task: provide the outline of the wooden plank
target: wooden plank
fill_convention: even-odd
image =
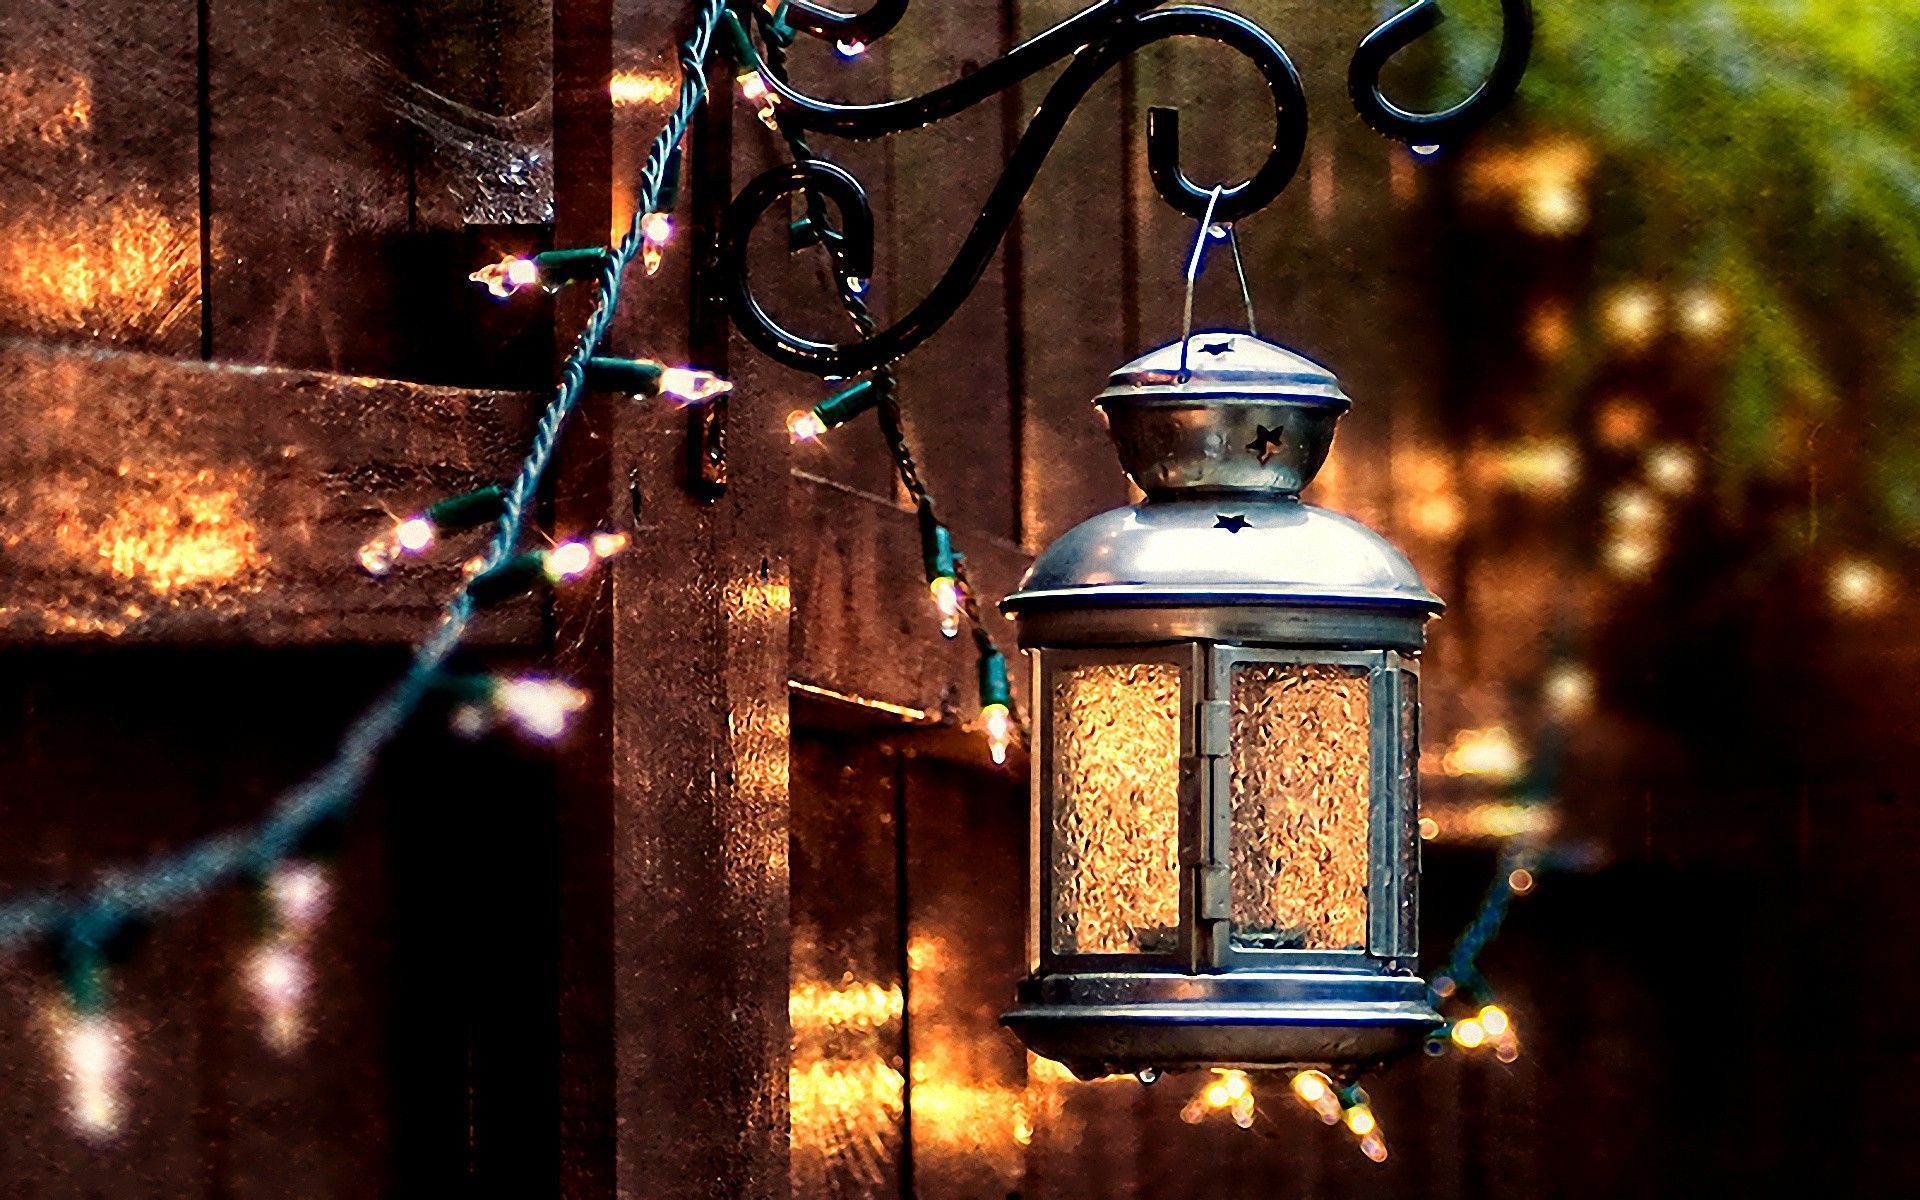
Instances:
[[[392,73],[405,74],[411,63],[404,9],[376,0],[356,0],[317,6],[302,0],[209,0],[206,35],[209,73],[210,344],[213,358],[403,377],[406,359],[417,347],[407,300],[407,241],[414,203],[409,131],[387,96]]]
[[[898,367],[908,431],[926,484],[964,550],[972,532],[1010,540],[1016,536],[1015,439],[1007,358],[1008,340],[1003,248],[949,324]],[[879,202],[892,243],[888,259],[889,315],[896,319],[927,294],[945,271],[1007,158],[1000,101],[995,99],[927,128],[887,139],[890,162]],[[892,93],[918,94],[976,69],[1005,51],[1005,36],[998,0],[972,0],[966,3],[916,4],[900,28],[887,38]]]
[[[1126,479],[1106,455],[1107,438],[1091,403],[1112,368],[1147,348],[1138,341],[1129,246],[1132,235],[1126,198],[1133,112],[1123,107],[1132,68],[1123,64],[1092,90],[1069,122],[1023,209],[1019,224],[1021,377],[1013,382],[1021,399],[1021,516],[1018,541],[1035,552],[1078,521],[1126,501]],[[1030,38],[1084,7],[1073,0],[1013,0],[1016,35]],[[1048,74],[1021,87],[1021,113],[1031,113],[1053,76]]]
[[[790,1083],[793,1137],[792,1196],[809,1200],[849,1200],[907,1194],[903,1104],[905,1093],[903,998],[908,947],[904,928],[902,822],[912,822],[899,786],[899,755],[865,736],[851,739],[796,731],[793,762],[792,897],[794,934],[789,1010],[794,1034]]]
[[[451,540],[438,552],[379,581],[363,575],[354,558],[358,545],[398,514],[506,475],[516,463],[527,428],[526,397],[315,373],[188,363],[161,357],[0,341],[0,385],[16,402],[8,439],[0,442],[0,508],[10,533],[0,545],[0,642],[57,638],[284,643],[411,641],[422,634],[457,583],[464,542]],[[532,633],[534,614],[509,609],[480,628],[482,639],[518,639]]]
[[[784,1198],[789,1184],[787,992],[789,987],[787,629],[792,607],[786,555],[784,431],[777,397],[743,386],[732,398],[728,489],[713,501],[685,489],[686,414],[668,406],[620,402],[572,433],[555,495],[558,512],[605,513],[606,498],[640,493],[634,548],[607,573],[611,612],[599,619],[563,611],[560,624],[569,660],[596,659],[609,692],[603,733],[580,751],[580,780],[566,799],[571,861],[582,870],[569,905],[606,929],[605,975],[570,974],[569,1051],[590,1052],[584,1019],[603,1014],[611,1072],[604,1111],[569,1110],[586,1156],[610,1149],[611,1170],[569,1169],[565,1194],[646,1196],[663,1200]],[[612,119],[606,90],[614,29],[648,27],[654,40],[682,33],[688,10],[671,0],[579,1],[556,9],[556,167],[579,190],[559,195],[559,236],[588,239],[610,224]],[[635,279],[612,350],[677,357],[712,343],[713,329],[690,326],[684,295]],[[696,247],[728,193],[730,79],[717,63],[709,77],[716,103],[699,116],[697,154],[686,163]],[[603,965],[582,952],[564,968],[591,973]]]
[[[131,7],[68,4],[65,0],[14,0],[0,11],[0,333],[75,340],[96,339],[133,347],[193,354],[200,344],[200,242],[195,0],[168,0]]]
[[[970,639],[942,639],[922,577],[917,523],[913,515],[876,496],[870,496],[821,480],[795,475],[792,490],[793,529],[806,532],[794,542],[793,679],[857,697],[974,721],[978,711],[975,653]],[[1026,557],[1012,546],[976,534],[967,548],[969,574],[986,597],[998,598],[1011,592],[1026,567]],[[991,611],[988,618],[1006,654],[1015,656],[1011,624]],[[1025,673],[1017,660],[1012,663],[1017,699],[1025,709]]]

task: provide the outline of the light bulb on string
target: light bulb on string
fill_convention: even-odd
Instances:
[[[787,417],[786,428],[795,443],[813,441],[828,431],[846,423],[877,405],[883,396],[871,378],[851,384],[823,400],[809,410],[796,410]]]
[[[964,611],[961,590],[957,580],[952,575],[941,575],[932,580],[929,587],[938,614],[942,635],[950,639],[957,637],[960,631]]]
[[[483,267],[469,274],[470,281],[483,284],[494,297],[508,298],[525,288],[537,285],[541,281],[538,269],[532,258],[520,256],[508,256],[497,262]]]
[[[982,650],[979,665],[979,683],[982,727],[987,740],[990,757],[996,765],[1004,765],[1014,738],[1011,691],[1005,657],[990,645]]]
[[[562,681],[538,677],[487,677],[457,680],[450,686],[467,697],[455,707],[450,718],[453,729],[465,737],[477,737],[505,723],[533,740],[552,741],[564,735],[575,715],[589,707],[591,694]]]
[[[1342,1106],[1328,1077],[1322,1072],[1315,1070],[1296,1072],[1289,1085],[1295,1096],[1327,1125],[1339,1124],[1342,1119]]]
[[[66,1084],[66,1104],[69,1118],[79,1133],[102,1138],[116,1132],[120,1125],[123,1103],[121,1077],[126,1056],[122,1033],[105,1011],[88,1011],[69,1002],[57,1005],[50,1016],[59,1057],[59,1071]]]
[[[742,97],[755,107],[757,118],[769,129],[777,133],[780,129],[777,111],[779,95],[771,89],[762,73],[756,69],[749,69],[740,73],[736,80]]]
[[[323,867],[310,861],[290,860],[277,865],[262,883],[266,931],[245,960],[242,977],[259,1013],[263,1038],[271,1048],[284,1054],[297,1048],[309,1035],[313,974],[310,951],[311,937],[324,914],[331,890]]]
[[[647,276],[657,275],[663,264],[665,248],[671,239],[674,229],[671,215],[664,211],[652,211],[643,216],[640,225],[643,240],[641,249],[643,268]]]
[[[477,606],[486,607],[531,591],[542,581],[557,585],[577,580],[587,574],[601,561],[623,550],[628,542],[624,534],[605,533],[565,542],[548,549],[531,551],[517,555],[486,569],[484,559],[473,560],[468,565],[467,592]]]
[[[358,560],[362,568],[376,577],[389,573],[401,557],[422,555],[433,547],[441,533],[475,528],[496,521],[505,507],[505,491],[496,485],[488,486],[441,500],[421,513],[401,519],[362,546],[358,552]]]
[[[1450,1037],[1454,1043],[1464,1049],[1476,1049],[1487,1041],[1487,1032],[1478,1019],[1467,1018],[1454,1023],[1450,1031]]]
[[[680,407],[701,402],[732,390],[732,383],[712,371],[688,366],[671,366],[654,359],[631,359],[608,356],[593,356],[585,363],[589,386],[597,390],[623,392],[647,397],[664,396]]]
[[[509,255],[470,274],[469,279],[486,287],[497,298],[509,298],[524,290],[537,286],[547,291],[554,291],[567,284],[593,278],[602,272],[608,257],[606,247],[587,247],[544,251],[529,255]]]

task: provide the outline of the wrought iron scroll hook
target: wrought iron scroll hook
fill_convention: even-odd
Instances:
[[[793,28],[827,40],[869,43],[891,31],[901,20],[908,8],[910,0],[877,0],[864,12],[848,14],[803,0],[790,0],[785,12],[785,20]]]
[[[1100,40],[1084,45],[1049,89],[947,271],[920,303],[893,325],[864,340],[845,344],[820,342],[789,331],[772,319],[753,294],[747,266],[751,230],[773,204],[794,193],[813,190],[833,201],[846,222],[835,250],[846,273],[863,279],[871,271],[873,229],[870,211],[857,181],[838,167],[817,160],[776,168],[754,179],[733,202],[724,226],[729,306],[741,333],[777,361],[824,376],[849,377],[899,359],[933,334],[950,318],[978,282],[1074,108],[1103,74],[1138,49],[1167,37],[1192,36],[1220,43],[1245,55],[1265,78],[1275,103],[1274,141],[1253,177],[1236,184],[1203,189],[1186,177],[1179,163],[1179,127],[1175,109],[1150,109],[1147,139],[1148,169],[1161,196],[1180,213],[1198,220],[1212,207],[1215,221],[1232,222],[1266,206],[1281,193],[1299,166],[1307,127],[1304,95],[1297,72],[1281,47],[1261,27],[1231,12],[1203,7],[1177,7],[1119,18]]]
[[[1499,50],[1488,76],[1473,93],[1455,105],[1437,112],[1414,112],[1397,106],[1383,94],[1380,80],[1386,64],[1396,54],[1440,24],[1445,15],[1437,0],[1420,0],[1379,25],[1361,41],[1349,66],[1348,83],[1351,99],[1360,116],[1379,133],[1415,147],[1441,147],[1456,144],[1483,124],[1515,95],[1530,56],[1534,26],[1530,0],[1500,0],[1502,26]]]

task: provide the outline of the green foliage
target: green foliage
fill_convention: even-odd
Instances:
[[[1747,475],[1776,469],[1778,449],[1811,422],[1835,422],[1860,438],[1871,515],[1909,538],[1920,532],[1920,103],[1915,101],[1920,5],[1848,0],[1539,0],[1537,49],[1521,95],[1526,119],[1586,140],[1600,159],[1601,270],[1681,286],[1711,284],[1730,301],[1739,332],[1719,402],[1718,459]],[[1447,44],[1453,73],[1469,79],[1484,56],[1485,23],[1469,14]],[[1629,205],[1636,220],[1618,220]]]

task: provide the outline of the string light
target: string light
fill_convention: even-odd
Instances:
[[[1486,1041],[1487,1035],[1485,1028],[1477,1019],[1467,1018],[1453,1024],[1449,1034],[1455,1044],[1465,1049],[1476,1049]]]
[[[669,213],[662,211],[652,211],[643,216],[640,226],[643,238],[642,249],[642,262],[646,276],[652,276],[658,273],[664,263],[664,251],[673,234],[673,223]]]
[[[1214,1068],[1212,1079],[1196,1094],[1182,1110],[1181,1118],[1189,1124],[1197,1123],[1204,1118],[1208,1111],[1226,1111],[1240,1128],[1250,1128],[1254,1120],[1255,1103],[1249,1079],[1245,1072],[1235,1069]]]
[[[587,360],[587,372],[590,385],[597,390],[618,391],[647,396],[667,396],[682,406],[703,401],[732,390],[732,383],[710,371],[685,366],[670,366],[656,360],[595,356]]]
[[[964,598],[958,579],[958,557],[952,548],[950,532],[937,520],[931,505],[922,505],[918,511],[922,544],[923,564],[943,636],[950,639],[958,636],[964,614]]]
[[[1005,764],[1014,736],[1014,725],[1011,708],[1012,701],[1006,661],[998,649],[989,647],[982,651],[979,666],[979,680],[982,724],[992,761],[997,765]]]
[[[577,579],[589,572],[600,560],[621,552],[627,541],[621,534],[562,543],[549,549],[532,551],[515,556],[488,570],[476,571],[468,580],[467,589],[476,604],[483,607],[529,592],[542,581],[557,585]]]
[[[68,1115],[78,1132],[101,1138],[118,1130],[122,1111],[121,1076],[125,1056],[122,1034],[105,1012],[83,1011],[67,1003],[55,1008],[51,1017],[58,1046],[61,1071],[66,1082]]]
[[[311,936],[325,911],[329,890],[324,871],[317,863],[289,860],[274,868],[261,889],[267,909],[266,931],[245,962],[243,979],[260,1015],[263,1038],[271,1048],[284,1054],[303,1044],[310,1031],[308,1016],[313,975],[309,950]]]
[[[363,569],[375,577],[387,575],[401,557],[422,554],[432,547],[439,534],[477,527],[497,520],[504,507],[505,493],[499,486],[489,486],[440,501],[422,513],[402,519],[363,545],[358,552],[358,561]]]
[[[514,725],[523,735],[538,741],[554,741],[566,732],[574,716],[590,705],[590,694],[562,681],[538,677],[466,676],[447,681],[447,687],[463,698],[450,715],[454,731],[468,737],[477,737],[502,724]]]
[[[755,107],[757,117],[767,128],[776,132],[780,130],[777,108],[779,100],[778,93],[772,91],[762,73],[756,69],[749,69],[740,73],[736,79],[741,96]]]
[[[471,281],[482,284],[496,297],[507,298],[535,285],[550,293],[569,283],[597,278],[605,268],[609,252],[604,246],[543,251],[529,256],[508,256],[469,275]]]
[[[1302,1103],[1314,1112],[1325,1125],[1336,1125],[1342,1121],[1343,1107],[1331,1081],[1324,1073],[1314,1070],[1297,1072],[1290,1082],[1291,1091]]]
[[[795,443],[815,440],[826,432],[845,424],[879,404],[883,394],[872,379],[858,381],[829,396],[809,410],[798,410],[790,414],[786,424],[790,436]]]

